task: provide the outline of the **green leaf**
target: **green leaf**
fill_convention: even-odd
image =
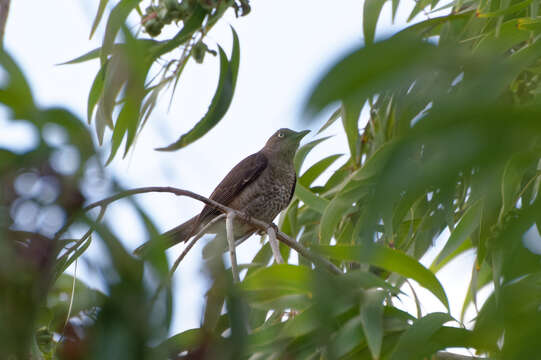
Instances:
[[[359,101],[368,97],[395,86],[404,86],[414,80],[419,72],[426,73],[428,67],[434,66],[433,61],[426,63],[427,59],[432,59],[431,54],[435,48],[428,43],[414,40],[407,34],[402,36],[397,35],[390,39],[377,43],[372,46],[352,52],[334,65],[328,73],[323,76],[311,93],[304,110],[307,115],[315,114],[332,103],[340,100]]]
[[[97,59],[100,55],[101,51],[101,47],[94,49],[78,57],[68,61],[59,64],[59,65],[63,65],[74,64],[85,62],[90,60]]]
[[[464,242],[444,259],[440,262],[436,263],[437,258],[433,261],[429,268],[432,272],[436,273],[439,271],[446,265],[451,261],[460,255],[473,248],[473,245],[470,238],[467,238]]]
[[[340,107],[338,107],[333,113],[324,125],[318,130],[317,134],[319,134],[325,130],[329,127],[337,120],[342,117],[342,108]]]
[[[423,287],[432,292],[449,310],[449,303],[445,292],[441,284],[434,274],[413,258],[400,251],[388,248],[384,246],[376,244],[368,246],[353,246],[339,245],[335,246],[317,245],[312,246],[314,249],[322,254],[338,260],[347,261],[353,261],[361,263],[365,263],[379,267],[417,281]]]
[[[89,39],[91,39],[100,22],[105,10],[108,0],[100,0],[100,2],[98,8],[97,13],[93,22],[90,34]]]
[[[89,93],[87,104],[87,119],[89,125],[91,122],[94,109],[98,102],[103,91],[106,69],[108,62],[106,62],[100,69],[97,74],[92,84],[91,89]]]
[[[295,191],[295,196],[306,204],[308,207],[321,213],[325,213],[324,212],[329,203],[329,201],[315,194],[310,190],[306,188],[301,184],[297,183]]]
[[[374,41],[376,26],[383,6],[387,0],[364,0],[363,19],[363,28],[365,45],[371,45]]]
[[[483,209],[483,201],[477,201],[467,209],[447,241],[444,247],[439,254],[434,264],[438,264],[446,259],[460,247],[473,232],[473,231],[479,227],[480,222]]]
[[[340,196],[336,196],[336,197],[332,199],[324,209],[320,222],[319,229],[319,238],[321,243],[325,244],[329,243],[332,237],[337,226],[340,222],[346,213],[351,207],[353,201],[356,201],[353,199]]]
[[[100,53],[100,59],[102,66],[106,61],[108,56],[112,51],[116,37],[131,11],[138,5],[139,1],[137,0],[121,0],[111,11],[107,23]]]
[[[194,32],[200,28],[205,17],[207,13],[202,7],[198,5],[194,13],[190,17],[187,22],[185,22],[183,27],[172,39],[160,42],[159,45],[154,48],[152,52],[152,58],[155,59],[177,48],[191,39]]]
[[[203,329],[190,329],[178,334],[172,336],[153,349],[157,354],[159,354],[156,358],[160,358],[159,356],[166,357],[174,353],[180,353],[187,350],[192,350],[198,348],[205,338],[205,334]]]
[[[306,157],[311,150],[317,145],[326,140],[330,138],[330,136],[326,137],[314,140],[300,147],[297,151],[294,158],[294,166],[297,174],[300,173],[300,169]]]
[[[348,141],[351,157],[356,165],[360,164],[360,139],[358,125],[360,113],[363,106],[363,102],[357,100],[348,100],[343,100],[342,111],[343,109],[342,121],[343,125]]]
[[[335,155],[331,155],[322,159],[317,162],[304,172],[304,173],[299,179],[299,183],[306,187],[308,187],[326,170],[339,158],[343,155],[341,154],[337,154]]]
[[[307,267],[287,264],[280,264],[255,270],[252,274],[244,279],[241,284],[241,289],[248,290],[275,289],[275,288],[293,290],[300,293],[306,293],[311,291],[311,278],[313,270]]]
[[[372,355],[372,359],[379,359],[380,357],[383,338],[383,301],[385,297],[385,293],[377,290],[370,291],[365,291],[362,300],[360,310],[360,316],[362,325],[368,346]]]
[[[453,319],[448,313],[432,313],[414,322],[410,329],[406,330],[401,336],[393,352],[390,357],[390,360],[403,360],[418,359],[430,354],[425,354],[425,345],[436,332],[443,327],[443,324],[449,321],[453,321]]]
[[[496,17],[513,13],[526,8],[532,3],[532,0],[526,0],[515,4],[511,6],[505,7],[499,10],[491,12],[479,13],[477,15],[478,18],[487,18]]]
[[[220,73],[218,85],[210,106],[206,114],[191,130],[184,134],[175,142],[165,147],[156,149],[160,151],[173,151],[184,147],[199,139],[214,127],[225,115],[232,101],[238,73],[240,54],[240,48],[238,38],[235,31],[233,29],[233,37],[234,37],[232,54],[229,62],[226,55],[221,47],[219,47],[220,57]]]

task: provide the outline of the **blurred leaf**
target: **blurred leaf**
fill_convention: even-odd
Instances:
[[[338,224],[342,219],[345,215],[346,211],[351,208],[351,203],[354,199],[342,197],[343,196],[337,196],[329,202],[326,205],[323,209],[319,227],[319,235],[320,243],[324,244],[328,244],[331,239]]]
[[[296,290],[294,291],[303,293],[310,291],[310,278],[312,273],[311,269],[305,267],[287,264],[281,264],[259,269],[255,271],[249,276],[244,279],[241,284],[241,288],[247,290],[256,290],[272,288]]]
[[[342,107],[343,114],[342,115],[342,121],[344,128],[348,141],[351,157],[353,160],[355,165],[360,165],[360,136],[358,126],[359,119],[361,110],[363,106],[364,102],[354,101],[348,100],[344,100]]]
[[[231,58],[229,61],[221,47],[219,47],[220,57],[220,73],[218,85],[210,106],[204,117],[188,132],[184,134],[175,142],[166,147],[156,149],[162,151],[174,151],[186,146],[200,138],[216,125],[223,117],[226,113],[231,103],[235,88],[237,78],[240,55],[240,48],[238,38],[235,31],[232,29],[234,38]]]
[[[100,0],[100,2],[98,8],[97,13],[94,19],[89,37],[91,39],[100,22],[105,10],[108,0]]]
[[[439,264],[456,251],[462,244],[472,233],[479,225],[481,218],[483,206],[483,201],[477,201],[467,209],[456,227],[452,232],[440,253],[435,261],[435,264]]]
[[[363,17],[363,28],[365,45],[369,45],[374,42],[374,38],[377,22],[380,16],[381,10],[383,6],[387,0],[367,0],[364,2]]]
[[[365,291],[361,304],[360,313],[360,317],[365,336],[372,355],[373,359],[379,359],[381,350],[383,335],[383,302],[385,295],[382,291]]]
[[[139,1],[137,0],[121,0],[110,12],[106,27],[103,41],[100,53],[100,61],[102,65],[106,63],[107,57],[112,51],[116,37],[131,11],[138,5]]]
[[[359,101],[386,88],[401,85],[411,82],[420,71],[426,71],[424,60],[432,58],[434,47],[427,43],[413,40],[406,36],[396,36],[390,39],[377,43],[367,48],[358,50],[348,55],[335,64],[327,74],[321,79],[312,92],[305,107],[305,112],[310,113],[318,112],[328,105],[339,100],[351,102]]]
[[[380,245],[375,244],[368,246],[354,246],[338,245],[334,246],[318,245],[313,245],[312,248],[318,252],[329,257],[345,261],[352,261],[364,263],[383,268],[389,271],[395,272],[407,278],[413,279],[436,296],[446,308],[449,308],[448,299],[442,286],[433,273],[422,265],[415,259],[397,250],[391,249]]]
[[[441,329],[444,323],[454,320],[449,314],[443,313],[431,313],[424,317],[415,321],[411,328],[407,330],[402,334],[398,343],[390,358],[391,360],[408,359],[414,359],[421,358],[428,355],[424,349],[426,343],[437,330]]]
[[[89,125],[92,120],[93,111],[98,102],[103,90],[104,84],[104,80],[106,72],[107,65],[107,61],[100,69],[96,75],[91,87],[88,98],[87,107],[87,121]]]

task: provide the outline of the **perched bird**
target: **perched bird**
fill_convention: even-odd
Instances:
[[[264,147],[258,152],[247,157],[239,163],[228,173],[211,194],[210,199],[229,207],[243,212],[247,215],[262,221],[270,223],[291,201],[296,186],[296,175],[293,160],[301,140],[309,131],[296,132],[285,127],[275,132],[267,141]],[[186,241],[198,232],[215,217],[222,213],[207,204],[200,213],[189,220],[163,234],[161,247],[168,248],[178,243]],[[256,231],[253,227],[240,221],[234,221],[235,238],[247,237]],[[225,220],[212,225],[207,232],[225,238]],[[144,257],[156,243],[156,239],[146,243],[136,249],[135,254]]]

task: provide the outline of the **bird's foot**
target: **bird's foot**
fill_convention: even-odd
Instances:
[[[258,231],[258,235],[264,235],[266,234],[268,229],[271,228],[274,230],[275,234],[278,234],[279,230],[279,229],[277,225],[271,222],[266,230],[262,230]]]
[[[269,225],[269,228],[272,228],[274,230],[275,234],[278,234],[279,233],[279,229],[277,225],[275,223],[271,222]]]

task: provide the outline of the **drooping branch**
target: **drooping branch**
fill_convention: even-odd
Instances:
[[[110,204],[118,200],[131,196],[139,194],[156,192],[161,193],[170,193],[179,196],[186,196],[202,202],[226,214],[232,214],[260,231],[267,232],[273,225],[248,216],[242,212],[223,205],[215,201],[190,191],[171,187],[145,187],[127,190],[88,205],[81,211],[86,212],[98,207],[106,208]],[[343,274],[340,269],[327,259],[311,251],[300,244],[281,231],[276,231],[276,238],[287,246],[295,250],[302,256],[317,265],[325,268],[329,271],[336,274]],[[75,216],[67,221],[65,225],[55,234],[55,239],[59,239],[62,234],[72,225],[76,218]]]

